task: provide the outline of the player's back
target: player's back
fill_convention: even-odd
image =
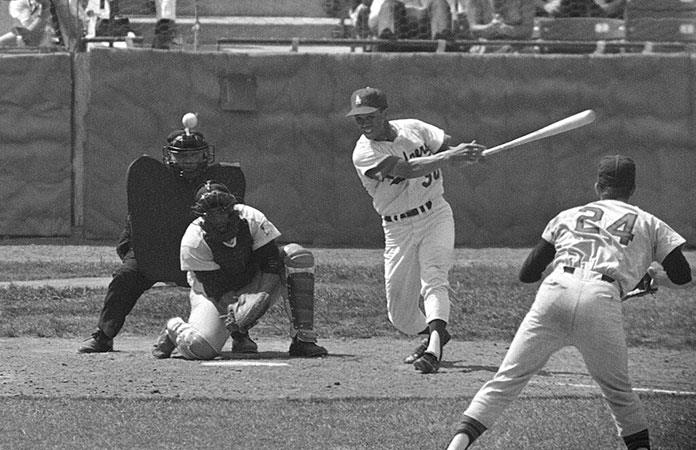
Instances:
[[[662,261],[671,250],[682,243],[683,239],[661,220],[637,207],[619,200],[605,199],[563,211],[548,223],[542,237],[555,245],[556,251],[554,266],[560,265],[590,269],[607,275],[619,281],[624,288],[634,286],[640,279],[653,261]]]

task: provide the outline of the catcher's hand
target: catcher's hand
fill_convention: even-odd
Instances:
[[[257,293],[245,293],[237,297],[237,300],[229,304],[227,310],[227,315],[223,316],[225,319],[225,325],[228,331],[245,333],[256,324],[261,317],[266,313],[271,304],[271,298],[269,294],[265,292]]]
[[[622,296],[621,300],[624,301],[630,298],[639,297],[649,294],[653,295],[658,289],[654,279],[649,272],[644,275],[644,276],[632,290],[626,293]]]

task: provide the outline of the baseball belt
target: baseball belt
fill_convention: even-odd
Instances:
[[[428,211],[432,208],[432,201],[429,201],[424,204],[416,208],[412,209],[400,214],[387,216],[383,216],[383,220],[387,222],[393,222],[410,217],[416,216],[421,213],[424,213]]]
[[[595,274],[601,280],[609,283],[612,284],[617,283],[615,279],[607,275],[592,271],[587,271]],[[576,267],[564,266],[563,271],[570,274],[574,274],[576,271]]]

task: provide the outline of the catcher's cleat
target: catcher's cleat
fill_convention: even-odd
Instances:
[[[328,356],[328,351],[324,347],[320,346],[313,342],[306,342],[300,340],[295,336],[293,339],[289,349],[289,355],[292,357],[306,357],[304,358],[323,357]]]
[[[78,353],[98,353],[109,352],[113,351],[113,340],[104,334],[102,330],[98,329],[89,338],[85,339],[84,343],[78,348]]]
[[[153,347],[152,351],[152,355],[157,359],[162,359],[169,358],[176,347],[176,345],[169,337],[168,332],[165,327],[158,337]]]
[[[231,333],[232,341],[232,353],[253,354],[258,353],[258,347],[256,343],[249,337],[248,333],[242,333],[237,332]]]
[[[422,374],[434,373],[439,370],[440,363],[436,356],[429,352],[425,352],[421,357],[416,360],[413,364],[416,370],[419,370]]]
[[[404,364],[411,364],[424,355],[427,349],[429,342],[429,335],[420,342],[420,343],[413,351],[413,352],[404,359]],[[441,347],[443,347],[451,340],[451,335],[445,330],[442,338]]]

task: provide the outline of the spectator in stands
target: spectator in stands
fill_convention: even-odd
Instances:
[[[547,12],[549,16],[558,18],[575,17],[599,17],[623,19],[626,2],[626,0],[550,0],[545,2],[543,9]]]
[[[369,0],[363,4],[369,3],[368,27],[371,35],[383,39],[452,39],[452,15],[449,3],[445,0]]]
[[[474,39],[497,40],[526,40],[532,37],[534,29],[534,19],[536,15],[536,0],[464,0],[466,17],[469,23],[470,34]],[[512,46],[475,46],[469,51],[476,52],[487,52],[491,51],[502,52],[514,50]]]
[[[9,47],[22,46],[33,47],[48,46],[52,45],[52,38],[55,33],[51,25],[51,17],[49,0],[10,0],[8,6],[10,15],[18,25],[12,28],[10,32],[0,36],[0,47]]]
[[[348,16],[352,29],[352,37],[362,39],[370,37],[370,31],[368,25],[368,20],[370,12],[370,6],[373,2],[370,0],[351,0],[348,11]]]
[[[176,33],[175,18],[176,20],[176,0],[156,0],[155,2],[157,21],[155,27],[155,32],[152,47],[158,49],[170,49],[171,45],[175,43],[174,37]]]

